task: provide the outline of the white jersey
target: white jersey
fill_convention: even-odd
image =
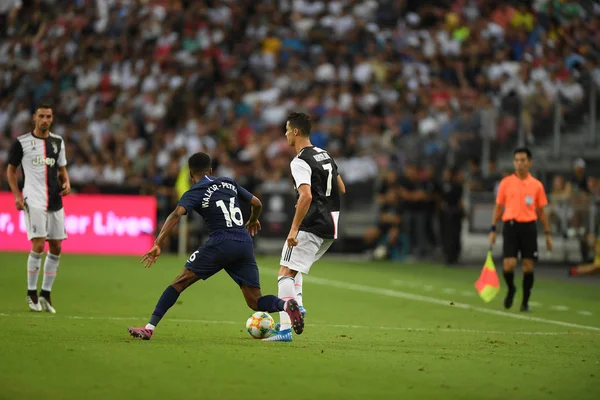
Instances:
[[[32,132],[17,137],[12,146],[9,154],[8,163],[16,167],[22,166],[25,180],[23,191],[23,196],[28,207],[50,211],[56,211],[62,209],[61,184],[58,178],[58,168],[67,166],[64,141],[60,136],[50,133],[46,139],[35,136]]]

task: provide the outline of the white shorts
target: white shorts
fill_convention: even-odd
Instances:
[[[293,247],[288,247],[286,242],[283,247],[280,263],[280,265],[307,275],[312,265],[312,264],[321,258],[334,242],[334,239],[324,239],[314,234],[303,231],[299,231],[297,237],[298,245]]]
[[[34,238],[44,238],[47,240],[62,240],[67,238],[65,227],[65,219],[64,208],[57,211],[45,211],[45,210],[27,207],[25,211],[25,218],[28,240],[32,240]]]

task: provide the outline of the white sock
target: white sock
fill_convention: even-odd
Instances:
[[[59,256],[54,255],[48,252],[45,260],[44,267],[44,273],[42,285],[42,290],[50,292],[52,289],[53,284],[56,277],[57,272],[59,264]]]
[[[298,272],[295,278],[295,282],[294,287],[295,291],[296,299],[299,305],[299,306],[303,306],[302,288],[303,282],[303,277],[302,273]]]
[[[287,302],[288,301],[295,298],[294,283],[294,278],[289,276],[278,276],[278,297]],[[287,312],[283,311],[279,313],[280,315],[280,331],[291,329],[291,321]]]
[[[145,328],[150,330],[154,330],[155,329],[155,325],[153,325],[149,323],[147,324],[146,324]]]
[[[41,266],[42,257],[42,253],[36,253],[31,251],[28,257],[27,265],[28,281],[28,290],[37,291],[37,285],[39,273]]]

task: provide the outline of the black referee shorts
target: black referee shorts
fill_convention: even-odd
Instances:
[[[518,258],[520,253],[521,260],[525,258],[530,259],[537,260],[538,256],[537,235],[537,221],[522,223],[511,220],[503,223],[503,258]]]

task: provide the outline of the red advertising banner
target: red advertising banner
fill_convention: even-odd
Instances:
[[[89,195],[73,194],[63,198],[65,213],[65,227],[68,237],[63,243],[63,251],[68,253],[142,255],[152,246],[156,224],[156,199],[150,196],[102,195]],[[0,193],[0,251],[28,251],[32,248],[27,238],[24,212],[15,208],[14,198],[11,193]]]

